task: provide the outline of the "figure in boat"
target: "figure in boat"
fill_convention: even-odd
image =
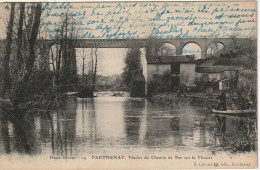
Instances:
[[[231,110],[227,110],[226,105],[226,95],[225,91],[222,91],[220,95],[216,98],[220,100],[220,101],[216,109],[212,109],[212,112],[215,113],[220,114],[237,115],[242,115],[252,113],[256,113],[256,110],[251,107],[250,107],[253,103],[252,101],[248,99],[244,96],[243,96],[241,92],[238,92],[236,98],[232,99],[232,102],[238,106],[238,108],[234,109],[233,107]]]
[[[220,100],[220,101],[218,105],[217,110],[222,110],[226,111],[226,96],[225,91],[220,92],[222,93],[216,98]]]

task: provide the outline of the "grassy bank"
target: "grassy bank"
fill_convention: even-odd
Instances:
[[[153,102],[164,104],[180,104],[186,102],[188,102],[192,104],[198,104],[202,106],[209,106],[216,104],[218,100],[215,98],[219,95],[218,94],[214,94],[210,96],[205,93],[186,93],[181,96],[178,97],[176,93],[160,93],[158,94],[153,96],[148,99],[151,100]]]

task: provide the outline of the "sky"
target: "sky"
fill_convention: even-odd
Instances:
[[[128,49],[122,48],[99,48],[97,52],[98,58],[98,74],[109,76],[115,74],[120,74],[123,72],[124,64],[124,58],[126,54],[127,50]],[[77,65],[78,73],[81,74],[82,72],[83,59],[82,58],[83,54],[83,50],[82,48],[78,48],[76,52],[77,58]],[[87,53],[86,61],[85,63],[87,63],[91,61],[90,56],[90,49],[83,49],[88,52]]]
[[[190,55],[194,54],[195,59],[200,59],[201,57],[201,49],[197,44],[193,43],[188,43],[187,46],[186,44],[182,50],[182,54],[185,55]]]
[[[119,74],[123,73],[123,69],[125,66],[124,60],[128,49],[126,48],[98,48],[97,54],[98,58],[98,69],[97,71],[99,75],[108,76],[114,75],[115,74]],[[87,63],[91,61],[90,56],[91,52],[91,48],[77,48],[76,50],[77,62],[77,66],[78,74],[82,74],[83,60],[83,49],[86,57],[85,63]],[[144,49],[141,49],[142,53],[141,60],[143,67],[144,68],[146,68],[145,62],[146,62],[144,55]]]

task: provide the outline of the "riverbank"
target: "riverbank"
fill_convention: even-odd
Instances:
[[[151,102],[163,104],[167,105],[176,104],[180,105],[185,103],[189,103],[190,105],[202,107],[209,109],[215,108],[217,107],[219,103],[219,99],[217,99],[219,95],[219,93],[210,93],[212,94],[204,93],[183,93],[180,97],[180,94],[178,97],[176,93],[161,93],[148,98]],[[252,106],[252,102],[247,104],[246,102],[245,104],[245,98],[240,98],[235,94],[226,92],[226,105],[227,109],[233,110],[237,110],[241,109],[242,105],[248,109],[255,109],[254,107],[250,107]],[[243,101],[243,103],[240,102]]]
[[[209,95],[205,93],[185,93],[178,97],[176,93],[161,93],[159,94],[158,94],[148,98],[148,100],[149,100],[156,103],[167,104],[180,104],[188,102],[191,104],[194,104],[200,106],[204,106],[211,107],[216,106],[216,105],[218,101],[216,98],[220,95],[217,93],[216,93]]]
[[[94,96],[99,97],[111,96],[118,97],[129,97],[130,95],[130,93],[125,91],[101,91],[97,92],[94,92]]]
[[[130,93],[125,91],[96,91],[98,92],[93,92],[93,97],[104,97],[110,96],[119,97],[129,97],[130,95]],[[67,92],[66,95],[69,96],[78,96],[79,93],[77,92]],[[85,96],[85,98],[93,98],[91,97],[89,97]],[[79,97],[82,98],[84,97]]]

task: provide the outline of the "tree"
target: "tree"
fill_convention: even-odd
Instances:
[[[63,86],[64,85],[71,87],[73,86],[73,84],[77,83],[77,79],[76,74],[77,76],[76,61],[76,55],[75,48],[77,41],[77,36],[78,32],[76,28],[75,27],[75,22],[73,18],[74,17],[69,16],[69,10],[68,10],[65,15],[65,16],[60,19],[63,21],[59,22],[62,24],[59,26],[57,26],[57,32],[60,32],[60,35],[57,35],[56,38],[57,43],[60,47],[59,52],[59,57],[58,61],[61,62],[56,66],[61,67],[59,71],[60,75],[59,77]]]
[[[90,60],[88,64],[89,68],[88,75],[90,81],[89,82],[91,86],[91,88],[92,89],[90,89],[93,93],[95,89],[96,78],[97,74],[98,60],[98,49],[96,48],[91,48],[90,51]]]
[[[63,87],[65,86],[70,88],[71,89],[75,83],[76,79],[77,70],[76,69],[76,61],[75,46],[77,34],[77,29],[76,31],[74,23],[72,17],[69,17],[69,12],[68,10],[64,17],[61,18],[60,24],[55,28],[59,31],[57,31],[55,37],[56,37],[55,42],[56,45],[52,46],[51,51],[50,65],[52,70],[53,88],[54,86],[53,91],[59,95],[63,92],[67,90],[69,90]]]
[[[98,49],[96,48],[91,48],[90,51],[85,51],[85,49],[82,50],[82,71],[82,87],[79,93],[78,94],[79,97],[93,97],[93,93],[95,90],[97,75],[98,57]],[[88,70],[87,77],[85,74],[86,67]],[[85,64],[86,60],[88,61],[88,66],[87,68]],[[89,56],[88,60],[86,57],[88,52]]]
[[[84,89],[86,85],[87,81],[86,83],[87,79],[86,81],[85,68],[86,52],[84,48],[82,50],[82,88]]]
[[[20,71],[22,63],[22,54],[21,49],[23,45],[23,24],[24,20],[25,8],[25,3],[20,3],[20,12],[19,21],[17,35],[18,42],[17,45],[17,54],[18,68],[17,68],[19,73],[19,71]]]
[[[93,81],[92,88],[92,92],[94,92],[95,88],[96,79],[97,71],[97,67],[98,59],[96,58],[98,58],[97,54],[97,50],[98,50],[96,47],[94,52],[95,58],[94,71],[92,75],[93,75],[93,79],[92,83]],[[94,57],[92,54],[92,64],[93,62],[93,57]],[[93,68],[93,65],[92,66]]]
[[[4,70],[3,76],[4,74],[3,83],[1,94],[2,97],[5,98],[5,96],[7,88],[10,84],[10,80],[9,65],[11,52],[11,48],[13,37],[12,39],[13,33],[14,18],[15,12],[15,3],[11,3],[11,8],[10,17],[7,29],[6,45],[5,48],[4,65]]]
[[[4,100],[0,100],[1,104],[0,105],[1,109],[6,108],[13,113],[21,113],[20,110],[26,110],[26,112],[31,112],[33,107],[42,110],[45,114],[48,109],[58,107],[62,100],[61,100],[64,90],[64,84],[66,85],[71,82],[68,77],[75,73],[76,69],[75,46],[75,37],[77,37],[77,31],[74,26],[74,20],[69,16],[68,12],[62,19],[59,26],[56,26],[62,31],[57,31],[56,47],[51,47],[51,62],[47,61],[46,53],[50,53],[45,49],[49,49],[48,42],[43,41],[44,37],[41,33],[41,27],[43,23],[41,19],[42,9],[42,3],[20,3],[19,7],[15,8],[15,4],[11,3],[10,15],[7,30],[7,35],[5,47],[4,66],[4,85],[1,89],[1,95],[6,93],[7,87],[9,87],[8,99]],[[74,70],[69,70],[74,66]],[[51,66],[52,70],[48,70]],[[3,102],[5,106],[2,105]]]
[[[233,46],[232,51],[233,49],[235,53],[240,56],[245,56],[249,59],[254,61],[255,63],[257,60],[257,43],[256,39],[252,38],[253,37],[245,39],[244,40],[239,42],[239,39],[235,37],[230,37],[232,38]]]
[[[234,37],[230,37],[232,41],[229,46],[224,48],[224,50],[214,54],[213,57],[216,61],[215,65],[229,65],[240,66],[247,69],[252,69],[256,70],[257,68],[257,43],[256,39],[252,38],[242,39],[232,36]]]
[[[35,52],[35,45],[37,38],[40,26],[41,17],[42,7],[42,3],[37,3],[35,10],[35,15],[34,17],[32,29],[29,41],[29,56],[26,62],[26,68],[28,76],[24,78],[26,78],[31,74],[32,70],[35,60],[36,57]]]
[[[141,57],[141,52],[139,48],[131,48],[129,49],[128,50],[125,59],[125,65],[122,77],[123,77],[123,81],[127,87],[127,88],[131,89],[131,85],[133,80],[133,76],[136,75],[140,75],[142,74]]]
[[[17,82],[17,85],[13,92],[12,101],[13,105],[16,106],[19,102],[22,97],[28,95],[23,93],[27,91],[24,89],[31,88],[27,86],[27,82],[28,82],[32,75],[33,69],[35,62],[36,57],[35,50],[35,46],[39,30],[40,26],[42,7],[42,3],[37,3],[35,8],[31,31],[28,43],[29,44],[28,55],[29,53],[28,57],[25,57],[25,73],[21,80]]]

